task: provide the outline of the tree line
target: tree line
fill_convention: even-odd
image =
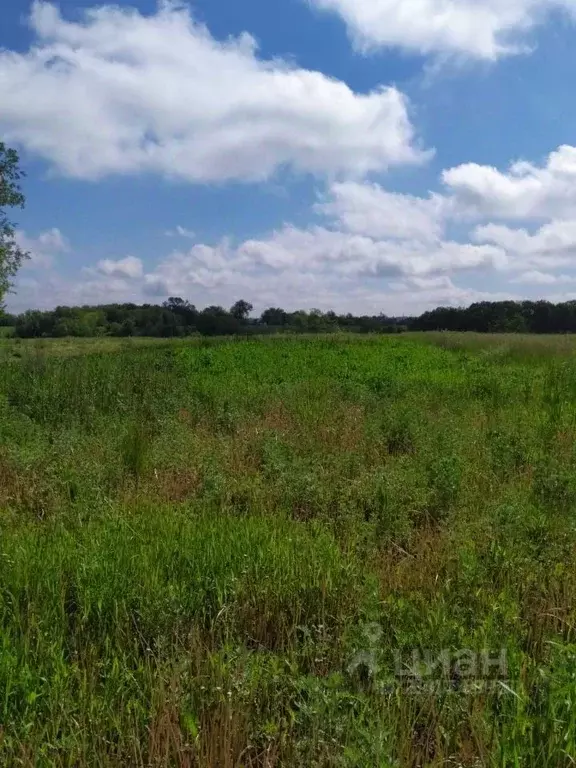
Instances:
[[[570,333],[576,332],[576,300],[556,304],[545,300],[533,301],[477,302],[466,308],[441,307],[425,313],[417,318],[412,318],[408,323],[411,330],[441,330],[486,333],[530,333],[537,334]]]
[[[333,312],[323,312],[319,310],[287,312],[280,308],[267,308],[258,319],[249,316],[254,307],[249,303],[241,299],[228,309],[218,306],[209,306],[201,310],[182,298],[173,297],[160,305],[117,304],[98,306],[66,307],[62,306],[50,311],[29,310],[19,315],[5,315],[0,318],[0,325],[12,326],[14,335],[21,338],[60,337],[139,336],[173,338],[196,335],[209,336],[279,332],[322,333],[341,330],[363,333],[374,332],[386,333],[399,332],[406,329],[399,320],[382,316],[368,316],[338,315]]]
[[[143,336],[171,338],[197,335],[208,336],[291,332],[296,333],[325,333],[343,331],[358,333],[401,333],[407,331],[470,331],[482,333],[576,333],[576,301],[555,304],[545,301],[529,301],[479,302],[465,308],[441,307],[416,317],[391,317],[384,314],[374,315],[339,314],[317,310],[289,312],[275,307],[268,308],[257,318],[251,316],[253,305],[241,299],[228,309],[218,306],[209,306],[200,310],[181,297],[172,297],[160,305],[126,303],[97,306],[61,307],[48,311],[30,310],[18,315],[0,314],[0,326],[10,326],[15,336],[22,338],[58,337]]]

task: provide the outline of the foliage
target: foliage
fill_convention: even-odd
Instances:
[[[27,254],[21,249],[16,241],[14,223],[9,219],[5,208],[24,207],[25,199],[20,187],[20,182],[23,176],[19,166],[19,157],[15,150],[7,147],[0,140],[0,313],[2,300],[11,286],[11,280],[15,275],[22,261],[27,258]]]
[[[576,761],[574,702],[576,694],[576,430],[574,341],[558,338],[426,334],[382,337],[332,334],[232,339],[3,340],[0,351],[0,764],[10,766],[220,766],[283,767],[464,766],[558,768]],[[487,652],[506,663],[470,674],[460,655],[467,649],[478,660]],[[187,318],[198,311],[171,298],[171,308]],[[449,663],[426,671],[425,657],[434,662],[446,653]]]
[[[253,310],[253,305],[243,300],[239,300],[230,308],[230,313],[236,320],[241,321],[245,321]]]
[[[546,301],[530,302],[484,302],[474,304],[467,308],[439,308],[415,318],[394,318],[383,315],[367,316],[339,315],[318,310],[289,312],[273,307],[264,310],[259,318],[251,318],[252,305],[244,300],[237,301],[229,310],[212,305],[201,310],[180,297],[172,297],[160,306],[127,304],[90,307],[60,307],[48,312],[29,311],[5,321],[6,325],[15,326],[15,334],[22,338],[54,337],[139,336],[170,338],[197,335],[211,336],[286,333],[323,333],[343,331],[358,333],[398,333],[406,331],[443,331],[487,333],[514,333],[551,334],[576,332],[576,302],[572,301],[556,305]]]
[[[409,325],[412,330],[470,331],[484,333],[572,333],[576,331],[576,302],[572,301],[556,304],[543,301],[511,301],[474,303],[469,308],[440,308],[424,313],[421,317],[413,319]]]
[[[93,307],[58,307],[54,310],[45,312],[30,310],[16,317],[13,321],[16,335],[22,338],[61,337],[91,337],[107,335],[120,337],[139,336],[171,338],[195,335],[213,336],[274,333],[279,331],[299,333],[318,333],[344,329],[359,332],[396,332],[402,330],[402,326],[384,317],[371,317],[355,318],[351,315],[339,317],[329,312],[325,314],[319,311],[286,313],[282,310],[265,310],[259,320],[248,317],[253,308],[247,301],[239,300],[228,310],[218,306],[209,306],[200,311],[193,305],[179,297],[171,297],[162,306],[125,304]]]

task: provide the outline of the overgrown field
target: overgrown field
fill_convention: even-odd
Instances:
[[[124,342],[113,352],[85,346],[82,354],[56,354],[51,347],[3,342],[0,367],[0,766],[309,767],[524,766],[559,768],[576,762],[576,346],[569,340],[500,339],[449,336],[364,338],[330,337],[140,345]]]

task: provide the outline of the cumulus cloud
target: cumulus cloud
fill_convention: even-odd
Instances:
[[[30,20],[36,43],[26,53],[0,49],[0,130],[7,141],[16,142],[50,162],[63,175],[94,180],[110,174],[156,173],[193,182],[256,181],[268,178],[279,168],[287,167],[300,173],[361,175],[393,165],[421,161],[426,155],[414,146],[414,133],[408,114],[406,97],[394,87],[381,87],[368,94],[356,94],[344,82],[276,60],[259,59],[255,41],[247,34],[220,43],[183,7],[164,1],[154,15],[145,16],[132,7],[99,6],[86,11],[76,23],[64,20],[54,5],[37,0],[33,5]]]
[[[576,263],[576,219],[574,220],[555,220],[544,225],[532,233],[523,228],[517,229],[502,225],[492,224],[477,227],[471,235],[476,242],[491,243],[502,249],[507,253],[511,268],[517,267],[524,268],[530,267],[534,268],[543,267],[552,268]]]
[[[401,303],[407,308],[397,314],[419,313],[426,310],[440,306],[467,306],[474,302],[489,301],[516,300],[520,298],[516,293],[507,291],[481,291],[468,287],[458,286],[449,276],[439,276],[430,278],[422,278],[414,277],[399,281],[395,281],[389,284],[390,290],[397,294],[397,301]],[[390,297],[390,303],[395,304],[394,299]]]
[[[57,306],[75,306],[105,304],[120,302],[142,302],[144,297],[141,287],[141,281],[105,276],[94,269],[89,271],[85,270],[80,274],[65,275],[53,269],[40,277],[34,274],[22,273],[18,276],[16,294],[8,298],[7,305],[9,311],[20,312],[30,309],[52,309]]]
[[[24,266],[30,265],[30,266],[47,268],[52,266],[55,256],[67,252],[70,247],[68,241],[58,228],[52,228],[41,233],[36,237],[30,236],[23,230],[17,230],[15,234],[15,239],[20,248],[30,254],[30,262],[24,262]]]
[[[446,210],[445,199],[438,195],[433,195],[423,198],[410,195],[389,192],[377,184],[361,183],[349,181],[331,184],[325,201],[317,205],[317,210],[327,216],[335,219],[349,232],[380,238],[434,240],[442,236],[445,220]]]
[[[490,293],[456,285],[447,275],[409,275],[406,268],[396,265],[389,266],[380,274],[372,274],[369,280],[355,268],[348,271],[335,268],[329,263],[318,261],[304,269],[297,264],[265,269],[258,266],[256,259],[248,264],[243,244],[235,248],[226,243],[212,247],[204,246],[202,255],[196,247],[187,252],[175,252],[163,260],[140,280],[132,281],[123,289],[133,295],[136,285],[144,301],[160,301],[171,295],[182,295],[198,305],[216,304],[229,306],[240,297],[249,298],[259,311],[268,306],[282,306],[290,310],[315,307],[325,310],[334,309],[341,312],[407,314],[421,311],[439,304],[458,305],[480,300],[496,300],[513,296],[510,292]],[[268,241],[261,241],[263,246],[269,246]],[[214,262],[210,266],[210,255]],[[253,240],[252,249],[257,245]]]
[[[400,292],[417,291],[431,291],[440,290],[453,291],[455,287],[451,277],[445,276],[429,277],[424,278],[418,277],[411,277],[404,280],[391,282],[388,286],[394,291]]]
[[[186,252],[175,252],[144,277],[144,289],[148,295],[165,296],[186,291],[193,293],[202,289],[229,296],[231,290],[260,299],[264,294],[272,301],[281,295],[301,301],[307,296],[312,303],[307,306],[320,306],[313,296],[332,287],[339,306],[344,295],[366,283],[409,278],[413,289],[446,286],[441,277],[442,273],[463,271],[481,268],[497,268],[505,263],[505,254],[500,248],[487,244],[478,245],[453,242],[440,242],[431,247],[430,242],[382,240],[319,227],[304,229],[285,227],[266,238],[246,241],[233,248],[227,240],[215,246],[196,246]]]
[[[341,312],[400,315],[414,314],[441,305],[463,305],[482,300],[500,300],[504,298],[519,298],[512,292],[484,292],[458,285],[447,279],[418,284],[409,281],[403,286],[394,286],[384,281],[343,281],[329,277],[292,271],[250,275],[242,273],[239,280],[222,281],[213,288],[188,282],[185,274],[175,294],[184,296],[200,307],[212,304],[229,306],[240,297],[251,299],[259,312],[269,306],[282,306],[289,310],[319,308],[325,311],[335,309]],[[79,280],[54,273],[44,280],[32,279],[21,280],[18,295],[9,299],[9,311],[21,311],[28,308],[51,308],[57,305],[79,305],[130,301],[137,303],[162,300],[174,294],[173,285],[160,283],[155,286],[148,280],[122,280],[95,275],[91,280]]]
[[[538,23],[550,11],[560,9],[573,14],[576,9],[575,0],[309,0],[315,7],[338,13],[347,25],[357,46],[363,50],[393,46],[425,54],[432,53],[454,54],[489,60],[494,60],[504,55],[526,51],[526,33]]]
[[[160,301],[171,295],[181,295],[200,306],[211,304],[230,305],[240,297],[250,299],[259,310],[272,305],[293,309],[317,307],[345,312],[410,314],[440,304],[461,304],[484,298],[500,298],[501,294],[490,295],[455,285],[451,276],[475,268],[492,269],[503,254],[494,246],[440,242],[431,251],[428,244],[380,240],[318,227],[308,230],[286,227],[264,239],[245,241],[233,246],[227,239],[213,246],[197,245],[186,251],[175,251],[146,270],[138,259],[103,260],[77,277],[64,277],[55,272],[42,279],[21,279],[17,296],[9,302],[11,309],[18,310],[32,306],[49,307],[58,304],[107,303],[118,301]]]
[[[471,163],[461,165],[443,172],[442,179],[449,194],[453,196],[456,213],[476,217],[496,217],[500,219],[559,218],[576,217],[576,146],[563,145],[549,155],[544,165],[540,166],[524,161],[514,162],[505,173],[493,167]]]
[[[128,256],[123,259],[117,260],[105,259],[98,262],[94,271],[106,276],[120,279],[125,278],[132,279],[141,278],[144,273],[143,263],[140,259],[132,256]]]
[[[558,218],[557,211],[571,211],[574,189],[570,183],[575,149],[561,146],[541,167],[527,163],[516,163],[506,172],[474,166],[480,178],[485,171],[499,183],[490,184],[465,183],[467,165],[443,172],[444,192],[419,196],[395,193],[375,183],[352,181],[329,183],[314,211],[323,218],[322,226],[314,223],[304,228],[286,225],[263,238],[250,239],[234,245],[227,239],[214,246],[196,245],[188,251],[174,253],[145,277],[148,290],[162,294],[172,293],[183,285],[217,292],[236,286],[255,298],[261,290],[273,295],[272,286],[283,296],[291,289],[298,295],[332,286],[334,294],[349,295],[362,285],[385,284],[391,293],[410,293],[457,299],[466,295],[454,289],[453,276],[479,270],[488,275],[495,272],[522,283],[561,283],[567,275],[552,275],[551,270],[576,266],[576,218]],[[524,222],[522,227],[509,224],[515,218]],[[447,236],[459,230],[460,237]]]
[[[576,282],[576,276],[572,276],[563,274],[558,275],[550,273],[547,273],[536,270],[532,270],[523,273],[515,277],[509,282],[520,284],[543,286],[551,285],[568,284]]]
[[[554,286],[576,282],[576,216],[572,210],[574,191],[570,182],[574,148],[562,147],[551,154],[543,166],[518,162],[505,172],[474,165],[479,179],[484,172],[498,183],[472,183],[461,167],[443,172],[444,191],[419,196],[396,193],[372,182],[329,182],[313,211],[319,218],[299,227],[287,224],[263,236],[236,242],[227,237],[215,244],[197,243],[188,248],[176,249],[150,266],[132,255],[119,260],[103,259],[84,273],[84,285],[68,291],[67,301],[90,294],[93,300],[161,300],[171,295],[181,295],[202,306],[211,303],[229,305],[242,295],[260,307],[281,304],[288,308],[315,307],[361,312],[373,311],[398,312],[420,311],[432,304],[455,304],[484,299],[512,298],[516,295],[505,291],[480,292],[454,282],[479,273],[499,285]],[[37,240],[56,245],[65,239],[54,229]],[[181,238],[191,233],[178,225],[174,233]],[[64,292],[53,286],[54,297]]]

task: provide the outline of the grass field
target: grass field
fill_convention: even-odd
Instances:
[[[0,341],[0,765],[19,766],[339,767],[496,766],[558,768],[576,763],[576,341],[568,337],[484,337],[431,334],[400,337],[330,337],[178,342],[92,341]]]

